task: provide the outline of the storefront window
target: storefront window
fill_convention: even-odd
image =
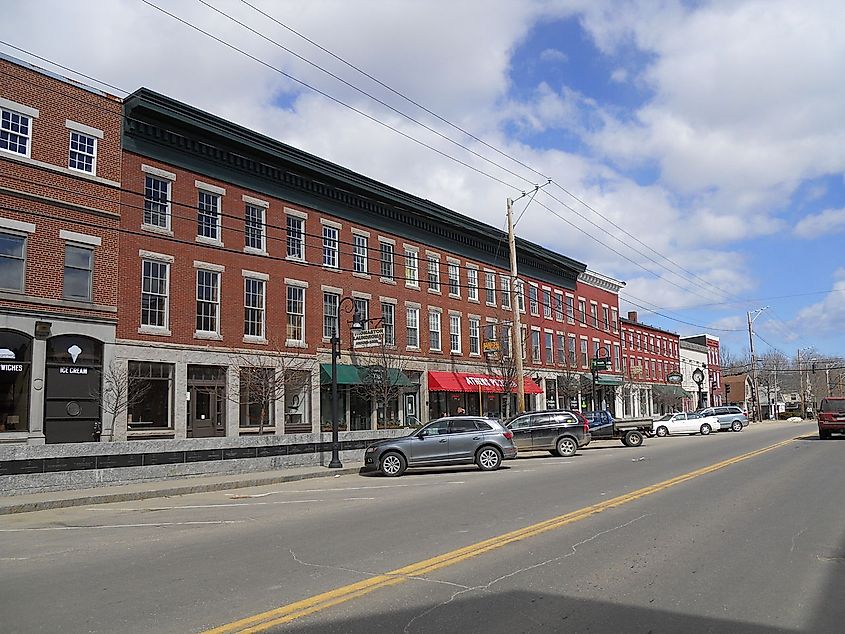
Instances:
[[[286,373],[284,390],[285,406],[285,433],[311,433],[310,406],[310,371],[291,371]]]
[[[261,428],[274,425],[273,406],[275,399],[276,384],[274,374],[274,368],[265,367],[240,368],[240,427],[256,427]]]
[[[0,432],[26,432],[29,428],[29,415],[30,373],[32,340],[27,335],[13,331],[0,330]]]
[[[129,379],[127,396],[128,410],[128,429],[132,430],[156,428],[168,428],[172,427],[171,412],[173,396],[173,366],[169,364],[129,361],[128,366]]]

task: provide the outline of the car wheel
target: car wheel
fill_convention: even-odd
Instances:
[[[490,446],[485,446],[479,450],[476,456],[476,463],[481,470],[490,471],[497,469],[501,466],[502,458],[502,454],[497,448]]]
[[[570,437],[564,437],[558,440],[556,448],[558,455],[562,457],[570,457],[575,455],[578,447],[576,441]]]
[[[710,425],[705,423],[706,424],[701,425],[700,430],[701,435],[708,435],[711,433],[711,429]]]
[[[637,447],[642,445],[644,441],[643,435],[638,431],[628,431],[623,438],[623,442],[626,446],[631,447]]]
[[[664,426],[659,426],[656,431],[656,435],[659,437],[666,437],[669,433],[667,428]]]
[[[741,421],[737,420],[736,420],[731,423],[731,430],[735,432],[738,432],[742,431],[742,425]]]
[[[403,456],[396,452],[388,452],[381,457],[380,466],[380,470],[383,475],[390,477],[397,477],[403,474],[407,466],[407,464]]]

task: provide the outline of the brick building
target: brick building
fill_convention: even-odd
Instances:
[[[617,364],[602,377],[609,386],[621,362],[617,323],[619,282],[587,271],[584,264],[525,241],[517,239],[521,292],[509,286],[506,236],[489,226],[143,88],[125,99],[120,297],[116,359],[146,398],[129,397],[129,411],[115,422],[114,438],[175,438],[321,431],[330,422],[331,337],[336,331],[342,341],[339,371],[341,430],[372,429],[411,424],[457,410],[501,416],[513,411],[511,302],[518,302],[522,315],[527,406],[530,410],[583,401],[581,392],[559,391],[563,374],[589,375],[590,360],[605,346]],[[352,347],[349,326],[354,317],[379,334],[375,348]],[[381,403],[373,394],[373,375],[395,377],[393,393]],[[251,388],[272,383],[269,391]]]
[[[114,340],[118,299],[118,238],[121,168],[121,102],[115,98],[0,54],[0,442],[48,443],[99,440],[102,415],[101,368],[108,365]]]
[[[680,407],[685,394],[684,390],[679,386],[668,381],[671,374],[680,372],[679,334],[675,333],[638,322],[637,312],[629,311],[627,318],[621,318],[621,334],[623,346],[623,356],[622,367],[626,382],[622,389],[624,402],[623,409],[626,416],[647,416]]]

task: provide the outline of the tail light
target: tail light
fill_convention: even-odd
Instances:
[[[513,438],[513,433],[509,430],[505,430],[503,434],[504,437],[509,440]]]
[[[584,432],[585,434],[589,433],[589,422],[587,418],[583,416],[583,422]]]

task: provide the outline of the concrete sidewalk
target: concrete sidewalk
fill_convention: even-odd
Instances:
[[[66,490],[0,497],[0,515],[76,506],[146,499],[242,488],[317,478],[333,477],[339,475],[359,473],[360,465],[332,470],[323,466],[312,466],[294,467],[262,472],[200,476],[73,490]]]

